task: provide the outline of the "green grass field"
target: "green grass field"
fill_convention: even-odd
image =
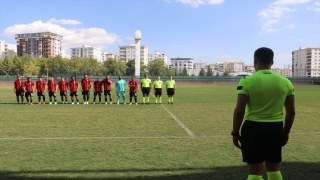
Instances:
[[[232,126],[232,116],[236,100],[236,85],[178,85],[173,105],[163,104],[162,106],[153,104],[143,105],[81,105],[17,105],[15,99],[12,86],[2,86],[0,88],[0,180],[14,179],[27,180],[55,180],[84,179],[106,180],[117,179],[138,180],[153,179],[157,180],[164,179],[174,180],[178,179],[191,180],[213,179],[220,180],[239,180],[246,179],[247,175],[246,165],[242,162],[240,150],[233,146],[230,134]],[[284,179],[293,180],[320,180],[320,86],[303,86],[296,85],[296,120],[291,133],[289,143],[283,150],[283,162],[281,166]],[[138,97],[140,101],[142,97],[140,93]],[[165,96],[163,102],[167,102]],[[151,97],[152,103],[155,98]]]

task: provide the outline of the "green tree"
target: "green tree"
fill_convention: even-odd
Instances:
[[[181,72],[181,76],[189,76],[188,72],[186,67],[185,66]]]
[[[206,76],[213,76],[213,72],[211,68],[210,67],[209,65],[207,68]]]
[[[216,76],[220,76],[218,71],[216,75]]]
[[[135,75],[135,59],[131,60],[126,63],[127,66],[126,75],[130,76]],[[143,64],[145,63],[141,62],[140,63],[140,74],[141,76],[144,75],[145,71],[146,73],[147,66]]]
[[[103,65],[106,70],[107,73],[111,75],[125,75],[127,68],[128,68],[125,62],[118,61],[114,59],[110,58],[106,61],[104,61]]]
[[[27,61],[29,62],[24,63],[24,75],[27,76],[38,75],[40,67],[39,69],[39,66],[35,65],[37,64],[32,61]]]
[[[227,72],[226,70],[223,74],[223,76],[228,76],[229,74],[228,70]]]
[[[148,70],[149,74],[154,76],[161,75],[165,75],[167,71],[167,67],[163,59],[156,59],[154,60],[149,62],[148,66]]]
[[[199,73],[199,76],[205,76],[206,72],[205,74],[205,69],[203,68],[202,67]]]
[[[11,58],[5,57],[1,64],[0,70],[1,69],[4,73],[4,75],[11,75],[14,70],[14,68],[13,59]]]
[[[166,68],[166,75],[168,76],[172,75],[170,76],[173,76],[175,75],[175,71],[172,69]]]
[[[13,65],[16,72],[16,74],[23,74],[23,68],[24,70],[23,66],[24,64],[22,60],[19,56],[13,56],[15,57],[11,57],[13,61]]]

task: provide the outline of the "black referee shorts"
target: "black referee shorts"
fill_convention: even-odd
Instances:
[[[283,122],[257,122],[246,120],[243,125],[241,129],[241,149],[243,158],[243,162],[246,162],[252,164],[258,164],[266,161],[274,163],[280,163],[282,160],[282,151],[283,129]]]
[[[162,88],[155,88],[155,96],[161,96],[162,94]]]
[[[175,88],[167,88],[167,95],[169,96],[173,96],[175,92],[174,89]]]
[[[143,87],[142,89],[142,93],[145,94],[149,95],[150,91],[150,88],[148,87]]]

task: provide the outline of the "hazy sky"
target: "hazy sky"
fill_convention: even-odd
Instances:
[[[275,66],[282,67],[291,63],[291,52],[302,46],[320,47],[320,0],[44,0],[0,0],[0,39],[10,43],[15,43],[14,34],[19,33],[50,31],[63,36],[63,49],[69,51],[71,47],[78,47],[85,45],[103,48],[105,52],[119,54],[119,46],[134,44],[134,36],[135,30],[141,30],[142,34],[141,44],[149,47],[149,53],[159,52],[167,54],[168,58],[185,57],[192,57],[197,62],[216,62],[228,60],[241,60],[248,64],[252,64],[254,50],[260,47],[271,47],[275,53]]]

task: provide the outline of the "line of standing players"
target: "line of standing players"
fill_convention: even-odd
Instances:
[[[14,83],[14,91],[16,95],[17,103],[24,103],[24,98],[25,96],[28,105],[33,105],[33,92],[36,91],[38,99],[38,104],[46,104],[45,97],[46,85],[49,96],[50,104],[57,104],[57,89],[60,94],[62,104],[68,104],[68,91],[71,98],[71,104],[79,104],[78,91],[79,84],[73,75],[70,81],[66,81],[62,76],[60,81],[56,82],[53,77],[50,77],[48,83],[40,76],[38,80],[34,83],[31,78],[32,77],[27,77],[27,81],[23,81],[20,76],[17,76],[17,79]],[[101,94],[104,93],[105,100],[105,104],[108,104],[108,96],[109,98],[109,103],[112,104],[112,91],[111,91],[113,82],[111,78],[107,75],[104,80],[100,80],[100,78],[93,82],[93,87],[94,93],[93,104],[97,103],[96,102],[96,98],[98,95],[98,103],[101,104]],[[140,86],[143,95],[142,102],[144,104],[149,104],[149,95],[152,88],[152,83],[147,74],[146,73],[141,81]],[[80,83],[81,90],[83,97],[83,104],[89,104],[89,100],[90,92],[92,86],[92,82],[85,73],[83,78]],[[126,104],[125,94],[127,83],[119,74],[118,79],[115,83],[115,87],[117,98],[117,104],[120,104],[120,97],[122,95],[123,103]],[[132,99],[134,98],[136,106],[138,104],[137,99],[137,93],[139,90],[139,83],[136,81],[134,75],[128,83],[130,94],[130,106],[132,103]],[[157,80],[153,81],[153,85],[155,96],[155,103],[162,104],[162,95],[163,83],[160,79],[160,76],[157,76]],[[166,90],[168,97],[168,104],[173,104],[173,96],[176,90],[176,86],[175,82],[170,75],[169,78],[166,82]]]

